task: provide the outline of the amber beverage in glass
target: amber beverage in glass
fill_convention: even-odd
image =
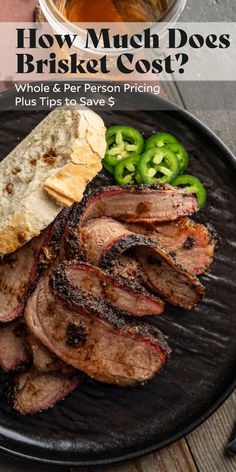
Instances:
[[[176,0],[96,0],[60,0],[59,7],[60,12],[71,22],[133,22],[155,22],[162,19],[176,2]]]

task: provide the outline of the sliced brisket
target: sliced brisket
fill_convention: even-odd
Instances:
[[[13,401],[13,406],[15,410],[22,414],[31,414],[39,412],[53,406],[70,393],[77,387],[78,387],[83,380],[83,376],[79,374],[71,378],[60,373],[42,373],[33,368],[30,371],[20,374],[15,377],[15,382],[16,384]]]
[[[42,277],[36,289],[29,299],[25,311],[25,317],[28,327],[41,341],[46,346],[65,362],[84,372],[91,377],[103,382],[126,386],[131,386],[147,380],[153,377],[167,361],[170,350],[161,332],[153,326],[143,323],[137,323],[118,315],[104,304],[98,303],[94,305],[88,297],[82,306],[76,290],[70,292],[71,299],[65,302],[62,297],[58,296],[56,301],[50,290],[47,277]]]
[[[22,322],[17,320],[7,325],[0,328],[0,365],[1,369],[7,372],[8,371],[20,369],[27,365],[30,359],[30,352],[27,346],[26,337],[26,328]]]
[[[24,307],[25,298],[29,290],[33,285],[38,275],[38,267],[36,263],[36,256],[45,236],[44,231],[41,235],[33,239],[28,243],[13,253],[4,257],[0,261],[0,322],[7,322],[16,318],[21,314]]]
[[[39,276],[43,269],[53,262],[57,257],[60,251],[62,238],[64,235],[64,229],[68,213],[68,209],[63,209],[62,211],[48,229],[43,231],[39,236],[34,238],[28,243],[13,253],[4,257],[0,261],[0,322],[8,322],[18,317],[22,312],[24,308],[27,296],[35,285]]]
[[[162,253],[153,246],[136,248],[135,255],[142,266],[147,278],[146,281],[147,287],[156,293],[162,296],[165,300],[174,305],[182,308],[186,310],[191,310],[202,300],[205,290],[198,278],[190,274],[177,265],[174,259],[167,255],[164,258]]]
[[[68,295],[65,286],[77,290],[77,297],[81,297],[82,304],[84,298],[90,297],[92,302],[97,303],[102,300],[107,302],[124,315],[131,315],[135,317],[139,317],[147,315],[158,315],[164,311],[164,302],[150,293],[143,287],[139,283],[133,282],[127,279],[115,278],[109,275],[97,267],[93,267],[87,264],[72,262],[58,266],[51,277],[51,281],[54,292],[65,293],[65,300]]]
[[[160,246],[158,242],[145,235],[137,234],[131,232],[121,223],[109,218],[99,218],[87,222],[82,228],[80,235],[80,246],[84,251],[82,254],[85,260],[92,264],[100,266],[107,269],[114,260],[128,250],[135,249],[136,258],[140,263],[148,280],[148,287],[155,291],[171,303],[188,310],[193,308],[202,299],[204,292],[204,288],[196,277],[190,274],[177,264],[175,258],[169,254]],[[153,276],[155,272],[155,281]]]
[[[198,206],[196,198],[192,195],[187,193],[182,189],[175,188],[168,185],[159,186],[155,186],[135,185],[137,186],[109,187],[100,188],[95,192],[89,193],[84,198],[81,203],[75,203],[72,207],[67,226],[67,250],[70,258],[76,257],[78,247],[78,228],[85,224],[89,220],[97,218],[106,217],[113,218],[127,222],[151,223],[173,221],[181,217],[190,215],[198,211]]]
[[[131,224],[126,225],[127,229],[133,232],[146,235],[157,241],[176,261],[176,263],[180,265],[191,274],[198,275],[205,273],[209,268],[213,259],[215,249],[219,239],[215,231],[209,226],[207,227],[201,224],[198,224],[187,218],[182,218],[179,220],[174,222],[151,225]]]

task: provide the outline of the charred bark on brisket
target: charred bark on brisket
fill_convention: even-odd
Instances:
[[[50,280],[50,285],[55,294],[61,293],[66,300],[71,289],[77,290],[77,297],[80,296],[82,305],[84,300],[90,297],[92,302],[96,305],[102,301],[107,303],[108,307],[113,307],[124,315],[130,315],[136,317],[150,315],[158,315],[162,313],[164,309],[164,302],[147,291],[145,288],[135,281],[114,278],[105,272],[98,268],[82,263],[71,262],[62,264],[55,269]]]
[[[62,251],[63,253],[64,245],[64,235],[65,229],[70,212],[70,208],[66,207],[61,210],[61,211],[54,221],[49,227],[47,231],[46,236],[41,247],[37,256],[37,260],[39,264],[47,267],[49,265],[58,258]]]

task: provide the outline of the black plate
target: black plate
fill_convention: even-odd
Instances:
[[[236,210],[235,187],[236,162],[233,156],[214,134],[189,114],[178,109],[153,112],[102,112],[107,125],[115,123],[125,123],[135,126],[148,135],[154,130],[168,130],[176,135],[188,149],[190,154],[190,172],[202,179],[208,190],[207,208],[197,216],[197,220],[213,224],[222,238],[222,243],[218,251],[210,274],[202,278],[207,287],[207,297],[194,312],[186,313],[169,307],[163,316],[152,321],[168,335],[173,352],[168,366],[152,381],[143,386],[125,389],[89,381],[54,408],[36,415],[24,417],[16,413],[3,401],[0,410],[0,447],[3,451],[22,457],[50,463],[83,465],[111,463],[140,456],[160,448],[176,440],[192,430],[211,414],[235,387],[236,333],[236,297],[235,220]],[[41,120],[45,112],[8,112],[0,113],[0,153],[1,159]],[[158,99],[157,108],[161,105],[166,108],[167,104]]]

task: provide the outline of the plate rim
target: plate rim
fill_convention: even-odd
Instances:
[[[74,460],[70,461],[61,459],[59,460],[39,457],[37,454],[32,455],[17,451],[12,448],[7,448],[0,443],[0,452],[7,456],[11,456],[19,459],[23,461],[30,461],[38,463],[53,465],[88,467],[98,465],[108,465],[120,463],[139,458],[157,451],[172,444],[189,434],[212,416],[236,389],[236,378],[221,396],[201,415],[194,421],[177,433],[164,440],[153,445],[133,452],[125,453],[116,457],[90,460]],[[162,111],[170,112],[173,111],[177,112],[180,117],[199,130],[203,134],[207,135],[213,143],[220,151],[224,153],[225,158],[236,171],[236,158],[232,151],[224,144],[223,140],[216,135],[206,124],[196,117],[190,112],[171,101],[159,96],[153,96],[152,94],[146,93],[145,95],[154,99],[159,103],[159,107],[155,110],[150,110],[151,112]],[[15,89],[0,92],[0,101],[16,93]],[[10,108],[0,109],[0,114],[13,110]],[[0,435],[4,437],[1,431],[1,423],[0,426]],[[146,111],[142,109],[141,111]]]

